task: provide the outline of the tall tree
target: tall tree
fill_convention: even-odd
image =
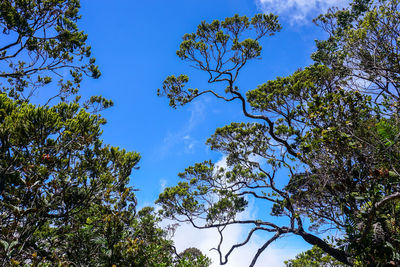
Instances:
[[[106,122],[100,116],[88,113],[76,103],[61,103],[51,107],[45,106],[39,107],[10,99],[4,94],[0,94],[0,159],[1,164],[0,227],[0,262],[1,266],[32,264],[36,266],[70,265],[85,266],[182,266],[189,261],[199,263],[192,266],[208,266],[209,259],[201,255],[189,256],[177,256],[172,243],[167,237],[167,232],[158,227],[159,219],[149,207],[136,212],[135,189],[129,185],[131,171],[137,164],[140,158],[139,154],[102,144],[100,126]]]
[[[186,75],[168,76],[158,94],[169,97],[171,107],[183,106],[204,94],[211,94],[224,101],[239,101],[244,115],[250,119],[251,123],[234,123],[218,129],[207,142],[213,149],[227,154],[228,169],[220,168],[210,161],[196,164],[178,175],[185,180],[174,187],[166,188],[157,201],[163,206],[165,216],[189,222],[196,228],[216,228],[221,236],[216,248],[220,256],[220,263],[225,264],[233,250],[247,244],[256,232],[267,232],[272,234],[255,253],[250,266],[254,265],[260,255],[272,242],[285,235],[297,235],[343,264],[371,266],[400,264],[400,222],[399,218],[400,206],[399,141],[399,43],[398,34],[400,26],[399,0],[354,0],[347,9],[339,10],[333,9],[315,20],[330,35],[327,40],[317,41],[317,50],[312,56],[313,64],[287,77],[279,77],[252,90],[237,87],[237,78],[244,65],[261,54],[259,40],[280,30],[276,17],[272,15],[257,15],[250,19],[236,15],[223,21],[202,22],[195,33],[185,35],[176,55],[208,74],[210,84],[225,84],[225,90],[198,90],[184,87],[189,80]],[[226,254],[222,253],[221,246],[227,225],[246,224],[250,230],[242,242],[231,247]],[[269,219],[238,219],[237,214],[245,210],[250,199],[269,207],[272,215]],[[317,233],[333,228],[341,232],[340,237],[325,241]],[[276,181],[282,173],[291,175],[286,186],[277,186]],[[287,217],[286,226],[274,221],[274,217]]]
[[[89,104],[98,104],[95,108],[109,107],[113,103],[99,96],[91,97],[84,105],[79,104],[79,96],[72,101],[68,97],[77,94],[83,76],[88,75],[98,79],[100,73],[90,55],[90,48],[86,43],[87,36],[76,27],[79,19],[79,0],[6,0],[0,2],[0,150],[0,266],[181,266],[190,260],[201,266],[209,266],[209,259],[201,255],[191,256],[177,255],[165,231],[158,227],[159,219],[150,207],[136,211],[135,189],[129,185],[132,170],[136,167],[140,158],[140,154],[104,144],[101,138],[101,127],[106,121],[99,115],[89,111]],[[30,98],[39,88],[53,82],[54,93],[39,106],[30,103]],[[57,103],[49,104],[52,99],[58,99]]]
[[[103,220],[107,223],[107,217],[119,212],[122,213],[121,219],[134,211],[135,201],[132,188],[127,186],[132,168],[137,164],[140,155],[104,145],[99,138],[101,133],[100,126],[105,121],[99,115],[91,115],[80,108],[78,104],[61,103],[52,107],[36,107],[30,104],[18,104],[2,93],[0,103],[2,112],[0,128],[2,192],[0,199],[2,256],[3,264],[13,261],[25,262],[30,259],[54,261],[69,257],[67,251],[78,245],[83,249],[84,245],[76,239],[93,223],[98,224]],[[91,217],[96,215],[96,221]]]

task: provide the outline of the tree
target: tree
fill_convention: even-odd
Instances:
[[[337,261],[333,258],[325,253],[319,248],[315,246],[313,248],[305,252],[303,252],[297,255],[294,259],[287,261],[285,261],[285,265],[288,267],[318,267],[322,266],[327,267],[340,267],[345,266],[345,265]]]
[[[53,0],[33,1],[0,1],[0,25],[2,32],[0,51],[0,76],[3,80],[0,95],[0,266],[171,266],[175,266],[184,261],[176,255],[172,242],[167,238],[167,232],[157,226],[160,220],[151,207],[136,211],[135,189],[129,183],[132,170],[136,168],[140,158],[140,154],[104,144],[101,138],[101,127],[106,121],[99,115],[89,111],[90,105],[98,103],[100,108],[108,107],[113,103],[99,96],[93,97],[81,106],[79,96],[69,102],[69,96],[76,95],[84,73],[95,78],[101,75],[90,56],[90,47],[85,44],[87,36],[75,25],[79,17],[79,0]],[[31,104],[30,97],[40,87],[50,83],[58,79],[56,94],[39,106]],[[71,80],[65,80],[58,71],[69,70]],[[48,105],[52,99],[60,100],[57,104]],[[209,259],[202,257],[203,262]]]
[[[181,253],[177,256],[179,256],[179,260],[177,265],[175,266],[180,267],[206,267],[210,265],[211,264],[211,260],[202,253],[199,249],[193,247],[185,249],[182,253]]]
[[[26,103],[18,103],[1,93],[0,98],[0,133],[2,177],[4,182],[0,199],[0,257],[1,265],[33,264],[42,266],[63,265],[108,266],[115,264],[119,266],[172,266],[183,261],[175,256],[173,245],[167,238],[166,231],[158,227],[159,218],[154,214],[152,208],[145,208],[137,212],[134,189],[128,185],[131,172],[140,159],[139,154],[104,145],[100,138],[101,132],[100,126],[105,122],[99,115],[92,115],[80,108],[77,103],[61,103],[51,107],[45,106],[39,107]]]
[[[56,81],[59,88],[52,98],[59,97],[64,100],[78,92],[83,75],[88,75],[97,79],[100,74],[94,58],[90,58],[91,54],[91,47],[86,44],[87,35],[77,27],[77,22],[80,18],[79,12],[80,0],[45,0],[41,1],[11,0],[6,0],[0,2],[0,29],[1,27],[0,56],[1,67],[0,76],[2,80],[2,91],[7,93],[11,98],[27,100],[32,96],[39,87]]]
[[[209,74],[209,84],[225,84],[225,91],[185,88],[189,79],[186,75],[168,76],[158,93],[169,98],[173,108],[189,103],[204,94],[211,94],[224,101],[239,101],[242,105],[242,113],[252,121],[248,123],[234,123],[218,129],[207,142],[210,148],[227,154],[228,169],[220,168],[210,161],[195,164],[178,175],[185,180],[174,187],[166,188],[157,201],[163,206],[165,216],[181,221],[189,221],[196,229],[216,228],[221,237],[216,249],[220,256],[220,263],[225,264],[233,250],[247,244],[256,232],[267,232],[272,234],[255,253],[250,266],[254,266],[259,256],[272,242],[285,235],[297,235],[343,264],[352,265],[399,265],[400,235],[399,148],[398,135],[400,131],[399,116],[399,56],[398,35],[400,24],[399,1],[379,0],[354,0],[347,9],[340,10],[332,9],[314,21],[330,34],[327,40],[317,41],[317,50],[312,56],[313,64],[286,77],[279,77],[248,91],[237,86],[237,78],[244,65],[261,54],[260,39],[281,29],[274,15],[257,15],[250,19],[236,15],[223,21],[202,22],[195,33],[185,35],[176,55]],[[226,227],[235,224],[248,225],[250,230],[243,242],[236,244],[224,255],[220,249]],[[246,209],[250,198],[271,208],[271,219],[238,219],[236,215]],[[334,229],[342,234],[328,242],[320,238],[318,233]],[[276,181],[282,173],[290,173],[290,179],[285,187],[277,187]],[[288,224],[282,225],[274,222],[274,217],[286,217]]]
[[[97,214],[97,220],[104,220],[106,215],[110,216],[118,212],[124,214],[133,212],[135,201],[132,188],[126,186],[132,169],[140,159],[138,154],[103,145],[99,138],[101,133],[100,126],[105,121],[100,116],[87,113],[75,103],[71,104],[61,103],[52,107],[36,107],[31,104],[23,103],[19,104],[2,94],[0,101],[1,110],[0,127],[2,193],[0,201],[1,217],[2,260],[4,265],[12,260],[22,262],[34,258],[40,261],[45,258],[49,260],[63,259],[68,248],[73,250],[74,244],[80,244],[71,232],[79,232],[90,226],[91,217]],[[75,240],[67,240],[72,234]]]

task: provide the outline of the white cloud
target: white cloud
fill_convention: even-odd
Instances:
[[[216,229],[210,229],[202,230],[196,229],[189,224],[181,224],[177,229],[173,237],[174,242],[177,249],[178,253],[190,247],[195,247],[199,249],[212,260],[212,267],[219,267],[219,254],[211,248],[216,247],[219,241],[219,235]],[[260,256],[255,266],[260,267],[268,266],[275,267],[284,266],[284,261],[293,258],[299,253],[310,247],[295,247],[285,242],[281,242],[277,240],[268,247]],[[244,246],[233,251],[229,257],[228,262],[225,266],[230,267],[238,267],[249,266],[257,250],[263,245],[266,240],[259,236],[254,235],[251,241]],[[249,231],[245,225],[235,225],[227,228],[224,232],[224,241],[222,247],[223,252],[227,252],[232,245],[242,242]],[[255,208],[254,203],[250,203],[247,210],[238,216],[242,219],[247,218],[254,218],[255,214]]]
[[[191,247],[195,247],[199,249],[212,260],[212,267],[220,266],[219,263],[219,254],[214,250],[209,250],[218,244],[219,238],[218,232],[214,229],[201,230],[193,228],[190,224],[181,224],[177,229],[174,235],[173,239],[178,252],[181,252],[185,249]],[[284,261],[293,258],[299,253],[305,250],[304,246],[296,248],[287,244],[277,244],[281,240],[277,240],[268,247],[261,255],[256,263],[255,267],[271,266],[275,267],[284,266]],[[238,267],[249,266],[255,254],[265,241],[267,241],[258,236],[254,236],[253,240],[244,246],[233,251],[228,260],[228,263],[223,266],[234,267]],[[237,225],[226,229],[224,232],[224,242],[223,251],[226,252],[232,245],[243,241],[247,232],[245,226]]]
[[[348,0],[256,0],[257,5],[260,7],[263,12],[269,13],[271,12],[276,14],[281,15],[287,19],[292,23],[302,23],[306,22],[320,14],[325,12],[331,7],[342,7],[350,1]]]
[[[212,267],[220,266],[219,254],[213,249],[218,245],[219,239],[219,235],[217,229],[196,229],[190,224],[181,223],[175,230],[170,232],[173,241],[178,253],[179,253],[190,247],[195,247],[199,249],[212,260]],[[260,267],[268,266],[275,267],[284,266],[284,260],[293,259],[297,254],[310,248],[307,244],[298,246],[290,242],[294,239],[289,240],[284,237],[272,243],[260,256],[255,266]],[[256,252],[272,235],[267,233],[254,234],[249,243],[233,251],[229,257],[227,264],[222,266],[233,267],[238,267],[249,266]],[[225,253],[230,249],[232,245],[240,243],[244,241],[248,233],[249,229],[247,225],[234,225],[227,227],[224,231],[224,240],[222,244],[222,252]],[[248,209],[238,215],[238,220],[252,219],[256,219],[259,212],[259,208],[253,200],[249,199]],[[219,167],[227,168],[226,156],[223,156],[214,164]],[[174,225],[177,221],[163,220],[160,226],[165,228],[169,225]],[[164,181],[160,179],[161,187],[165,186]],[[202,225],[199,221],[197,225]],[[254,160],[258,160],[255,156]]]

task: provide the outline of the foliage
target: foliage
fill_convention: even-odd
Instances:
[[[247,244],[256,232],[270,232],[270,236],[255,254],[250,266],[254,265],[261,253],[275,240],[289,234],[297,235],[343,264],[377,266],[400,265],[400,211],[399,134],[400,130],[399,109],[399,43],[398,34],[400,26],[399,0],[354,0],[347,9],[339,10],[333,9],[316,19],[316,23],[329,33],[328,40],[317,41],[317,51],[312,54],[313,64],[286,77],[279,77],[248,91],[237,86],[238,74],[250,60],[260,56],[261,50],[260,39],[281,29],[274,15],[256,15],[253,19],[237,16],[209,24],[203,22],[195,33],[185,35],[177,56],[209,74],[209,84],[215,84],[215,91],[186,88],[189,79],[187,75],[168,76],[158,94],[168,97],[173,108],[186,104],[207,93],[226,101],[239,101],[244,115],[250,119],[250,123],[234,123],[218,129],[207,142],[212,149],[227,154],[228,169],[219,168],[209,160],[187,168],[180,176],[184,180],[174,187],[166,188],[157,201],[163,206],[165,216],[190,222],[197,228],[217,228],[221,237],[216,249],[219,253],[221,264],[226,263],[233,250]],[[244,241],[235,245],[223,256],[220,249],[226,225],[243,224],[251,227]],[[250,199],[271,208],[271,218],[238,219],[237,214],[245,210]],[[333,230],[340,232],[328,242],[319,238],[318,233]],[[277,186],[276,180],[287,173],[291,178],[285,186]],[[288,224],[274,223],[274,217],[286,217]],[[226,85],[225,90],[220,90],[219,84]],[[252,39],[240,39],[254,35]]]
[[[328,267],[340,267],[347,266],[337,261],[333,258],[325,253],[319,248],[315,246],[313,248],[296,256],[294,260],[285,261],[285,265],[288,267],[321,267],[319,266]]]
[[[11,98],[28,100],[38,88],[52,82],[57,84],[59,88],[53,97],[59,97],[64,101],[69,95],[77,93],[84,74],[96,78],[100,77],[100,72],[95,64],[95,59],[91,57],[91,47],[86,44],[87,35],[78,29],[77,22],[80,18],[79,12],[80,0],[5,0],[0,2],[0,26],[2,30],[0,34],[0,59],[1,65],[0,78],[2,78],[2,91],[7,93]]]
[[[185,249],[182,253],[178,254],[179,258],[179,259],[176,265],[178,267],[206,267],[210,265],[211,261],[208,257],[204,256],[200,250],[196,248],[193,247]]]
[[[78,104],[61,103],[52,107],[36,107],[31,104],[23,103],[19,104],[3,94],[0,97],[0,110],[2,111],[0,119],[1,165],[2,179],[1,184],[2,194],[0,199],[2,258],[3,265],[12,260],[26,263],[30,260],[60,262],[68,259],[73,255],[81,259],[89,259],[93,257],[82,257],[81,252],[96,255],[96,251],[109,250],[119,240],[118,236],[108,232],[112,230],[120,234],[131,222],[134,215],[135,201],[133,189],[127,186],[132,168],[137,164],[140,155],[104,145],[100,139],[100,126],[105,121],[97,115],[92,115],[79,108]],[[106,240],[107,235],[111,235],[114,240]],[[100,242],[102,234],[107,242]],[[77,242],[86,238],[87,242]],[[108,247],[102,248],[107,243]],[[85,246],[91,249],[86,250]]]

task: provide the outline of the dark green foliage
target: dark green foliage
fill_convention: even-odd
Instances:
[[[36,89],[52,82],[58,84],[58,89],[54,92],[54,96],[59,96],[63,101],[69,96],[77,93],[84,74],[96,78],[100,77],[100,72],[95,64],[95,59],[91,57],[91,48],[86,43],[87,35],[77,27],[77,22],[80,18],[79,12],[80,0],[42,0],[38,1],[24,0],[3,0],[0,4],[0,62],[1,66],[0,77],[4,81],[0,80],[3,92],[7,92],[11,98],[28,100]]]
[[[31,104],[17,102],[2,94],[0,98],[0,132],[1,158],[0,235],[0,265],[22,265],[32,263],[36,266],[72,265],[93,266],[172,266],[181,262],[174,254],[172,242],[166,239],[166,232],[158,227],[159,219],[150,207],[136,212],[136,200],[133,188],[128,185],[131,172],[140,159],[139,154],[102,144],[100,126],[106,122],[98,115],[89,114],[77,104],[60,103],[52,107],[37,107]],[[209,260],[203,256],[198,260],[205,263]]]
[[[286,261],[285,260],[285,265],[288,267],[343,267],[348,266],[341,263],[337,261],[333,258],[325,253],[319,248],[315,246],[313,248],[296,256],[296,258],[292,260]]]
[[[2,188],[0,201],[1,219],[1,252],[2,265],[15,261],[28,264],[29,260],[42,263],[68,263],[92,265],[117,263],[124,253],[129,253],[129,239],[157,244],[158,239],[163,237],[162,231],[155,228],[154,216],[142,210],[137,218],[135,210],[136,202],[133,189],[127,186],[131,172],[139,160],[139,155],[102,144],[100,126],[105,121],[97,115],[92,115],[79,108],[78,104],[69,104],[61,103],[52,107],[36,107],[27,103],[18,104],[3,94],[0,97],[0,109],[2,113],[0,117],[0,129]],[[140,243],[139,248],[154,249]],[[126,251],[116,248],[119,246],[126,247]],[[165,246],[169,247],[169,243],[165,241]]]
[[[211,263],[210,259],[203,255],[201,251],[196,248],[192,247],[186,249],[181,253],[179,255],[179,260],[176,266],[177,267],[206,267],[210,265]]]

